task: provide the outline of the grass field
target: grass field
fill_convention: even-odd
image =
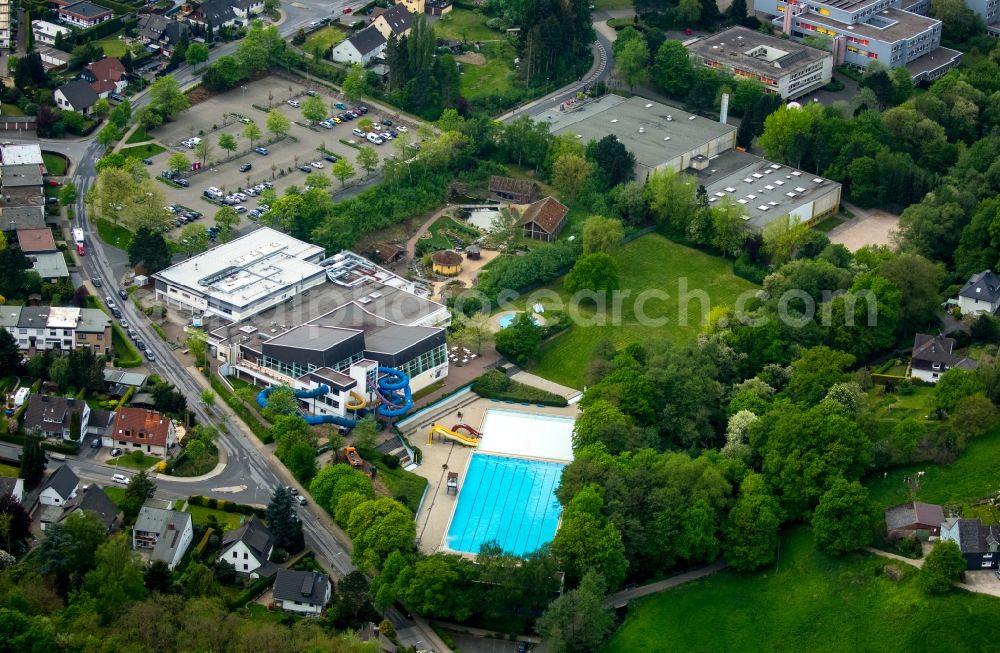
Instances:
[[[154,156],[165,151],[164,147],[155,143],[147,143],[123,148],[119,151],[124,155],[133,158],[140,159]]]
[[[359,450],[359,454],[367,461],[375,466],[378,470],[378,478],[394,498],[405,498],[405,503],[411,511],[416,512],[427,483],[426,479],[401,468],[389,469],[382,461],[381,455],[377,450]]]
[[[812,228],[823,233],[828,233],[843,223],[843,221],[836,217],[832,216],[823,220]]]
[[[42,153],[43,162],[49,174],[55,176],[61,176],[65,174],[67,165],[67,162],[65,158],[56,154],[48,153]]]
[[[607,10],[628,9],[632,9],[634,5],[632,0],[591,0],[596,10]]]
[[[124,56],[126,49],[126,45],[115,36],[105,38],[95,41],[94,43],[102,48],[106,56],[117,58]]]
[[[480,65],[461,63],[460,87],[463,95],[470,100],[489,95],[503,95],[510,92],[515,82],[513,61],[516,56],[516,51],[512,45],[505,43],[487,43],[481,49],[481,53],[485,55],[487,63]]]
[[[103,488],[108,497],[117,505],[121,506],[125,497],[125,490],[123,487],[107,486]]]
[[[142,143],[151,140],[152,138],[146,131],[144,128],[140,127],[133,132],[129,137],[125,143],[130,144]]]
[[[209,515],[214,515],[218,521],[222,530],[231,530],[239,527],[241,523],[241,519],[249,519],[249,517],[236,513],[231,513],[202,506],[195,506],[189,504],[186,511],[192,515],[192,519],[195,524],[200,525],[207,524]]]
[[[915,497],[923,501],[945,505],[966,506],[971,502],[993,495],[1000,489],[1000,477],[997,473],[996,461],[1000,459],[1000,427],[971,442],[964,453],[955,462],[948,466],[921,464],[891,470],[884,479],[881,474],[874,475],[866,481],[874,501],[881,507],[891,506],[908,500],[908,487],[902,480],[906,477],[916,477],[917,472],[924,471]]]
[[[13,104],[6,103],[2,103],[0,106],[0,115],[12,117],[15,116],[23,116],[24,112],[17,105]]]
[[[305,42],[301,47],[303,51],[310,53],[314,52],[317,46],[321,47],[324,52],[346,39],[348,35],[346,31],[332,26],[326,26],[314,32],[307,37]]]
[[[135,451],[124,453],[123,455],[108,461],[107,465],[114,466],[123,467],[139,471],[149,469],[161,460],[159,457],[146,455],[141,452]]]
[[[702,303],[695,298],[687,302],[683,317],[686,325],[679,324],[678,316],[681,307],[679,283],[686,281],[688,294],[703,290],[710,302],[705,311],[717,306],[732,306],[740,293],[756,288],[753,284],[732,274],[731,262],[675,243],[659,235],[649,234],[626,244],[615,256],[620,268],[620,289],[631,293],[623,302],[619,320],[615,320],[609,309],[607,324],[577,325],[542,346],[536,363],[531,371],[553,381],[573,387],[581,387],[584,370],[596,343],[605,337],[620,346],[655,338],[680,343],[692,340],[701,331]],[[643,312],[650,318],[667,320],[663,326],[645,326],[639,323],[635,310],[635,299],[641,292],[655,288],[669,294],[669,300],[654,298],[644,303]],[[536,292],[556,293],[564,306],[569,299],[561,278]],[[591,303],[579,307],[578,315],[583,319],[594,319],[596,312]],[[559,307],[541,294],[531,294],[549,309]],[[528,297],[514,303],[523,309],[528,302]]]
[[[1000,634],[1000,622],[994,617],[1000,606],[1000,598],[960,592],[930,598],[919,588],[916,570],[903,563],[894,565],[905,573],[901,580],[893,581],[882,571],[891,561],[860,553],[832,559],[816,550],[810,530],[800,527],[783,536],[779,566],[749,575],[727,572],[632,603],[628,618],[603,649],[603,653],[642,653],[739,651],[796,652],[895,652],[932,650],[931,640],[942,633],[974,632],[976,636],[950,638],[948,651],[979,651],[981,641],[990,641]]]
[[[477,12],[460,8],[455,8],[450,12],[444,15],[433,24],[436,38],[473,42],[478,41],[485,41],[501,39],[503,35],[499,32],[488,28],[485,24],[487,17]]]
[[[17,478],[20,471],[18,467],[8,464],[0,463],[0,477]]]
[[[108,244],[123,250],[127,250],[132,240],[133,234],[126,228],[120,225],[116,225],[111,221],[101,218],[94,218],[93,221],[97,226],[98,234],[101,240]]]

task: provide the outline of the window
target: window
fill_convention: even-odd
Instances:
[[[234,559],[238,557],[238,553],[234,550],[232,553],[232,556]]]
[[[244,560],[248,559],[248,553],[245,552],[243,555]]]
[[[244,564],[243,567],[244,570],[248,570],[249,567],[248,564]]]

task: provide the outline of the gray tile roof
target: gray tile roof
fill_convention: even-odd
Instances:
[[[949,519],[949,523],[954,524],[957,520],[958,528],[958,543],[962,553],[977,553],[996,552],[1000,546],[1000,526],[986,526],[978,519],[959,519],[953,521]]]
[[[75,80],[58,87],[56,90],[64,95],[75,111],[76,110],[81,111],[90,107],[97,101],[98,97],[88,82],[81,80]]]
[[[18,164],[14,165],[5,165],[0,168],[0,183],[5,187],[32,186],[40,186],[42,183],[42,173],[37,164]]]
[[[962,288],[959,292],[959,296],[972,298],[992,303],[1000,300],[1000,277],[991,270],[988,269],[980,273],[973,275]]]
[[[330,582],[328,576],[315,571],[295,571],[282,569],[277,572],[273,588],[273,597],[278,600],[297,601],[302,603],[325,606],[329,598]]]
[[[134,527],[135,531],[142,532],[157,533],[158,536],[150,558],[154,561],[158,560],[169,563],[173,562],[177,550],[180,545],[183,533],[191,522],[191,517],[189,513],[147,506],[142,507]]]
[[[912,366],[916,369],[945,371],[950,368],[959,367],[965,369],[976,369],[979,364],[975,361],[952,353],[956,340],[940,335],[933,336],[926,334],[916,334],[912,354]],[[933,365],[939,365],[935,369]]]
[[[223,538],[222,547],[224,551],[237,542],[243,542],[254,554],[260,563],[266,561],[273,546],[273,538],[268,530],[256,516],[252,516],[248,521],[238,528],[225,533]]]
[[[76,510],[94,512],[109,530],[116,521],[119,510],[116,504],[110,499],[102,488],[92,485],[81,492],[74,498],[69,501],[65,506],[64,518]]]
[[[79,478],[68,465],[63,464],[56,468],[49,477],[41,489],[43,490],[51,488],[57,492],[63,499],[68,499],[72,493],[79,485]]]
[[[351,44],[357,49],[360,54],[365,55],[374,51],[385,44],[386,40],[380,32],[374,26],[370,26],[357,32],[348,39]]]
[[[396,4],[381,14],[381,18],[385,20],[393,32],[397,37],[403,35],[403,33],[410,29],[412,22],[412,14],[401,4]]]
[[[83,0],[61,8],[59,11],[87,18],[94,18],[112,12],[110,10],[87,1]]]
[[[29,431],[36,427],[43,431],[61,431],[64,427],[68,428],[72,412],[82,412],[82,403],[74,399],[59,396],[35,394],[30,397],[28,407],[25,411],[24,418],[24,428]]]

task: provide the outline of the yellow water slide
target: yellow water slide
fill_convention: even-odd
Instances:
[[[474,436],[456,432],[445,427],[436,422],[431,428],[428,439],[428,444],[432,444],[433,436],[436,434],[448,439],[455,441],[466,446],[474,447],[478,447],[479,443],[479,438]]]
[[[367,400],[361,395],[351,390],[350,396],[354,401],[354,403],[347,403],[346,408],[353,411],[362,410],[368,406]]]

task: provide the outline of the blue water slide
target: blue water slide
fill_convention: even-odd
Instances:
[[[397,417],[405,414],[412,409],[413,405],[411,391],[409,386],[410,376],[398,369],[380,366],[377,371],[383,375],[378,382],[378,390],[383,402],[376,409],[378,415],[386,417]]]
[[[314,425],[325,424],[329,423],[348,428],[353,428],[357,424],[356,420],[349,418],[330,415],[305,415],[303,417],[307,424]],[[294,390],[294,397],[302,399],[311,399],[323,396],[330,392],[329,386],[322,384],[315,388],[308,390]],[[257,397],[257,402],[261,408],[266,408],[268,397],[273,390],[274,386],[262,389]]]

